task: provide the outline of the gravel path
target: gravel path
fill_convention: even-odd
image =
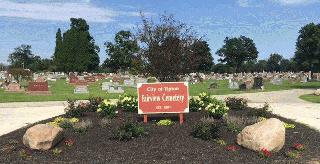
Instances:
[[[320,131],[320,104],[318,104],[307,102],[298,98],[301,95],[305,94],[309,94],[313,92],[312,90],[297,89],[291,90],[269,92],[249,93],[239,94],[225,95],[221,95],[215,96],[220,99],[224,99],[231,96],[241,97],[248,98],[250,106],[261,106],[267,101],[271,107],[272,112],[283,117],[294,120],[298,122],[303,123],[311,127]],[[20,128],[29,124],[63,114],[66,102],[60,101],[53,102],[30,102],[8,103],[0,103],[0,136]]]

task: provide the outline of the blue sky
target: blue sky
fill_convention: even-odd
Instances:
[[[208,41],[214,58],[219,58],[214,54],[222,45],[225,37],[236,37],[242,35],[248,36],[254,40],[258,49],[260,59],[266,58],[272,53],[277,52],[287,58],[293,57],[295,49],[295,44],[298,34],[299,29],[306,24],[311,22],[320,23],[320,0],[0,0],[0,62],[7,62],[8,54],[12,52],[14,48],[22,44],[31,44],[35,54],[47,58],[51,57],[53,53],[55,45],[55,34],[58,28],[61,28],[63,32],[69,28],[69,17],[81,17],[86,19],[90,26],[91,35],[95,38],[97,45],[101,48],[100,57],[103,61],[106,57],[103,42],[112,41],[115,33],[120,30],[133,30],[140,22],[139,11],[143,11],[147,16],[157,20],[159,15],[165,12],[172,14],[179,20],[184,22],[191,26],[202,36]]]

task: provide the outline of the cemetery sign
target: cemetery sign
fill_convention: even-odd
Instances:
[[[189,101],[188,82],[166,82],[162,83],[138,83],[137,87],[138,93],[138,114],[144,114],[144,122],[147,122],[147,114],[170,113],[179,113],[180,123],[184,122],[183,121],[183,113],[189,113]]]

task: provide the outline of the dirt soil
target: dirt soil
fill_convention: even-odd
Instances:
[[[279,119],[288,123],[293,123],[297,126],[293,129],[286,129],[286,141],[284,146],[281,151],[272,154],[271,159],[264,159],[258,156],[258,153],[239,147],[238,151],[233,152],[226,150],[226,146],[219,145],[212,140],[206,141],[194,138],[191,135],[192,127],[205,115],[202,113],[190,113],[185,115],[186,120],[181,126],[176,115],[169,114],[157,115],[154,117],[149,117],[149,121],[146,125],[142,123],[142,117],[135,113],[124,113],[120,112],[117,118],[113,119],[110,126],[106,127],[101,127],[99,123],[101,119],[94,113],[88,113],[80,119],[89,119],[93,121],[94,126],[85,133],[80,134],[74,132],[70,129],[65,131],[65,138],[71,138],[75,139],[75,144],[70,147],[66,146],[62,140],[56,147],[63,151],[58,155],[54,155],[52,150],[46,151],[37,151],[29,150],[22,144],[22,137],[27,128],[22,128],[0,137],[0,163],[256,163],[305,163],[319,161],[320,149],[320,133],[301,124],[282,118]],[[114,133],[119,126],[124,122],[129,121],[139,122],[146,129],[148,135],[136,138],[126,142],[113,139]],[[306,150],[302,152],[302,156],[298,159],[290,159],[284,154],[296,143],[305,144]],[[220,138],[224,140],[229,145],[235,145],[236,133],[232,132],[225,126],[221,126]],[[176,122],[173,126],[166,127],[156,126],[155,121],[163,118],[170,118]],[[21,150],[27,150],[30,156],[24,158],[21,154]],[[241,112],[236,112],[232,115],[241,115]],[[45,123],[50,120],[46,120],[39,123]],[[13,141],[17,142],[14,145]]]

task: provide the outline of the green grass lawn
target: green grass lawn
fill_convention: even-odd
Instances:
[[[300,98],[306,101],[312,102],[315,103],[320,103],[320,96],[312,95],[313,94],[309,94],[307,95],[303,95],[298,98]]]
[[[114,98],[118,98],[119,94],[110,94],[105,92],[101,90],[101,83],[107,80],[99,81],[89,86],[89,94],[74,94],[73,92],[74,86],[69,84],[64,80],[58,80],[55,82],[49,82],[49,89],[52,93],[52,95],[28,95],[24,93],[7,93],[2,89],[0,89],[0,103],[7,102],[23,102],[46,101],[63,101],[69,99],[87,99],[92,96],[98,96],[104,98],[108,98],[112,99]],[[219,81],[215,81],[219,84],[217,89],[208,90],[209,86],[213,81],[208,80],[201,83],[195,84],[189,84],[189,92],[191,96],[195,96],[202,92],[207,92],[216,95],[220,95],[240,93],[253,92],[259,92],[259,90],[250,90],[246,91],[232,90],[228,88],[228,80]],[[285,82],[281,85],[273,85],[269,83],[265,84],[265,91],[272,91],[285,90],[297,88],[320,88],[320,82],[316,82],[300,83],[290,84],[289,82]],[[133,95],[137,95],[136,88],[124,87],[125,93]],[[21,85],[26,87],[27,83],[22,81]]]

